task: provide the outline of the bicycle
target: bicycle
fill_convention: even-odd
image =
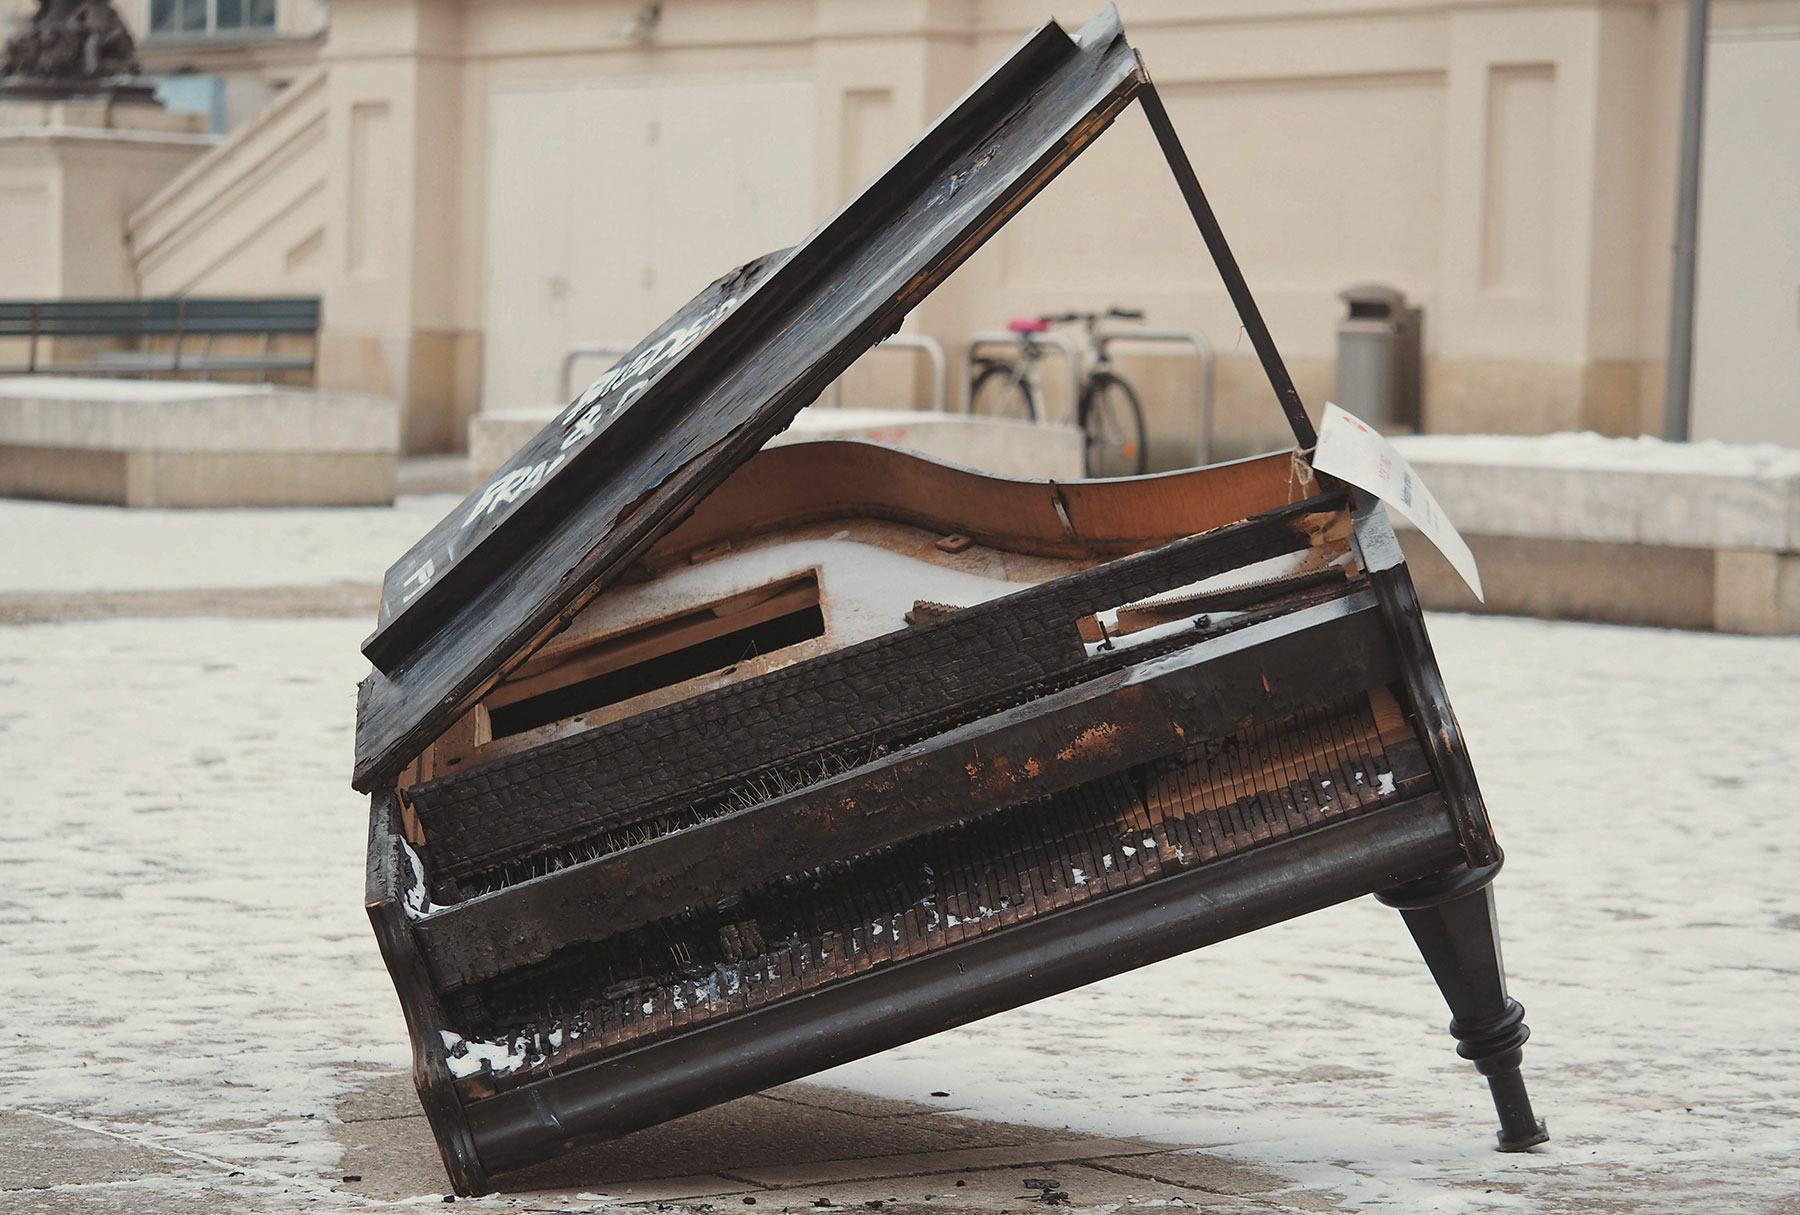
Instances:
[[[970,395],[970,413],[1035,422],[1039,420],[1034,366],[1044,356],[1045,344],[1035,336],[1061,324],[1083,323],[1087,343],[1086,368],[1075,409],[1075,421],[1085,435],[1084,470],[1089,477],[1112,477],[1142,474],[1147,470],[1147,448],[1141,404],[1134,389],[1112,369],[1106,347],[1110,336],[1098,332],[1097,323],[1106,320],[1142,321],[1144,312],[1113,307],[1103,313],[1077,312],[1011,320],[1007,329],[1018,337],[1015,357],[1008,358],[981,357],[973,361]]]

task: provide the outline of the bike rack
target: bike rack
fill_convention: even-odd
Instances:
[[[1133,330],[1096,334],[1096,344],[1103,355],[1110,344],[1117,342],[1174,343],[1192,347],[1200,367],[1200,384],[1196,402],[1195,429],[1195,464],[1202,467],[1210,461],[1210,439],[1214,384],[1215,352],[1209,338],[1198,330]]]
[[[630,351],[633,345],[617,343],[591,343],[573,347],[565,354],[560,367],[560,386],[562,399],[565,403],[573,400],[572,372],[577,360],[586,357],[609,357],[616,360]]]
[[[948,411],[948,360],[941,343],[927,334],[895,334],[881,342],[875,349],[884,347],[916,351],[925,355],[932,368],[932,409],[939,413]],[[589,357],[609,357],[616,360],[628,353],[631,347],[620,343],[595,342],[574,346],[565,353],[560,366],[559,379],[562,397],[566,400],[572,399],[573,389],[572,373],[577,361]],[[832,407],[841,407],[842,381],[841,377],[826,388],[825,401]]]
[[[947,411],[948,362],[942,344],[928,334],[893,334],[872,349],[890,348],[914,351],[925,355],[932,368],[932,410],[941,413]],[[831,408],[842,408],[842,376],[829,385],[824,395],[824,402]]]
[[[1077,425],[1082,387],[1082,350],[1073,340],[1065,335],[1049,331],[1043,331],[1030,334],[1033,341],[1055,348],[1063,357],[1069,374],[1069,412],[1064,422],[1069,425]],[[975,354],[978,348],[986,346],[1005,346],[1016,351],[1019,345],[1018,335],[1010,332],[983,332],[973,335],[966,348],[966,358],[970,371],[963,386],[963,413],[972,414],[972,397],[969,393],[973,383]]]

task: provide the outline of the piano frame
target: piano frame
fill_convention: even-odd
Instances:
[[[606,447],[569,428],[612,389],[588,394],[391,570],[360,700],[355,786],[372,794],[366,908],[407,1019],[421,1101],[459,1194],[485,1193],[495,1176],[590,1140],[613,1137],[1248,931],[1371,893],[1399,908],[1452,1010],[1459,1052],[1490,1080],[1506,1151],[1545,1140],[1518,1072],[1527,1030],[1501,970],[1491,884],[1502,858],[1440,677],[1399,546],[1378,502],[1304,467],[1316,435],[1150,80],[1109,7],[1074,39],[1047,23],[806,245],[720,280],[620,365],[662,364],[596,425]],[[450,864],[428,878],[412,848],[429,837],[443,858],[473,857],[487,838],[528,851],[592,830],[625,777],[590,774],[645,730],[645,714],[456,771],[420,768],[472,709],[605,589],[662,546],[703,544],[725,498],[753,503],[759,468],[808,456],[754,451],[1135,100],[1141,102],[1297,439],[1287,498],[1182,524],[1171,535],[1083,536],[1085,505],[1132,494],[1129,482],[1042,487],[1037,546],[1082,554],[1090,568],[656,710],[658,722],[811,703],[842,720],[863,698],[896,736],[915,707],[900,695],[878,712],[858,669],[927,671],[1009,629],[1023,637],[973,657],[972,680],[1045,687],[1025,706],[968,709],[967,718],[830,780],[485,894],[456,891]],[[1412,731],[1416,764],[1380,804],[1325,821],[1317,805],[1274,802],[1269,822],[1184,868],[745,1010],[517,1078],[452,1073],[457,993],[610,933],[710,904],[735,888],[905,841],[1092,781],[1319,701],[1391,687]],[[1341,556],[1339,581],[1250,595],[1243,613],[1137,657],[1127,648],[1086,670],[1077,622],[1261,560],[1323,548]],[[794,321],[847,291],[835,269],[923,241],[922,263],[841,308],[815,338],[790,349]],[[1260,472],[1243,464],[1181,474],[1181,492],[1196,501]],[[1012,176],[960,216],[956,195],[1003,166]],[[557,770],[589,771],[594,797],[556,785]],[[678,398],[703,402],[669,425],[646,420]],[[676,800],[701,793],[703,772],[653,795]],[[736,745],[748,755],[779,740],[739,730]],[[1022,150],[989,132],[1026,130]],[[667,773],[631,752],[619,763]],[[884,518],[923,509],[894,500]]]

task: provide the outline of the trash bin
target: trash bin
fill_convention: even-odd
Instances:
[[[1334,401],[1345,409],[1381,429],[1391,431],[1417,430],[1420,426],[1422,309],[1408,305],[1402,291],[1382,285],[1365,284],[1350,287],[1339,294],[1349,307],[1338,327],[1338,357]]]

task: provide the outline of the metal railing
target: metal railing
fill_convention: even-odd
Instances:
[[[1181,344],[1192,347],[1198,364],[1199,380],[1194,416],[1194,449],[1196,467],[1210,462],[1210,446],[1215,370],[1215,354],[1213,346],[1205,334],[1196,330],[1157,330],[1131,329],[1099,334],[1097,343],[1102,353],[1115,343]]]
[[[942,344],[928,334],[894,334],[872,349],[876,351],[886,348],[913,351],[924,355],[930,364],[932,377],[932,410],[945,413],[948,408],[948,361]],[[565,402],[573,398],[573,370],[578,361],[584,358],[610,358],[616,360],[633,348],[624,343],[599,341],[576,346],[567,351],[561,363],[559,377],[561,396]],[[823,401],[831,407],[841,407],[842,381],[841,376],[827,388]]]
[[[942,344],[928,334],[894,334],[871,349],[870,353],[886,348],[911,351],[925,355],[930,365],[932,374],[932,409],[936,412],[946,412],[948,408],[948,362]],[[829,407],[842,408],[842,375],[827,388],[822,400]]]
[[[562,402],[566,404],[573,400],[572,374],[575,364],[582,358],[610,358],[616,360],[631,350],[633,345],[614,342],[594,342],[573,347],[565,355],[561,363],[559,382]]]
[[[1134,329],[1099,333],[1098,344],[1101,354],[1117,343],[1177,344],[1192,348],[1198,367],[1198,388],[1195,405],[1193,446],[1197,466],[1209,462],[1215,375],[1215,350],[1205,334],[1196,330],[1156,330]],[[872,349],[904,349],[925,356],[932,370],[932,410],[948,412],[948,361],[942,344],[928,334],[894,334]],[[1068,412],[1064,423],[1075,425],[1085,377],[1085,356],[1079,344],[1064,333],[1044,332],[1032,334],[1032,340],[1061,354],[1068,376]],[[559,379],[563,401],[573,399],[573,369],[580,358],[620,358],[632,348],[620,342],[594,342],[571,347],[562,360]],[[968,366],[973,367],[978,349],[1001,346],[1016,352],[1019,344],[1017,335],[995,331],[974,334],[964,351]],[[830,384],[821,400],[830,408],[842,406],[842,376]],[[970,414],[972,406],[966,382],[962,387],[961,413]]]

